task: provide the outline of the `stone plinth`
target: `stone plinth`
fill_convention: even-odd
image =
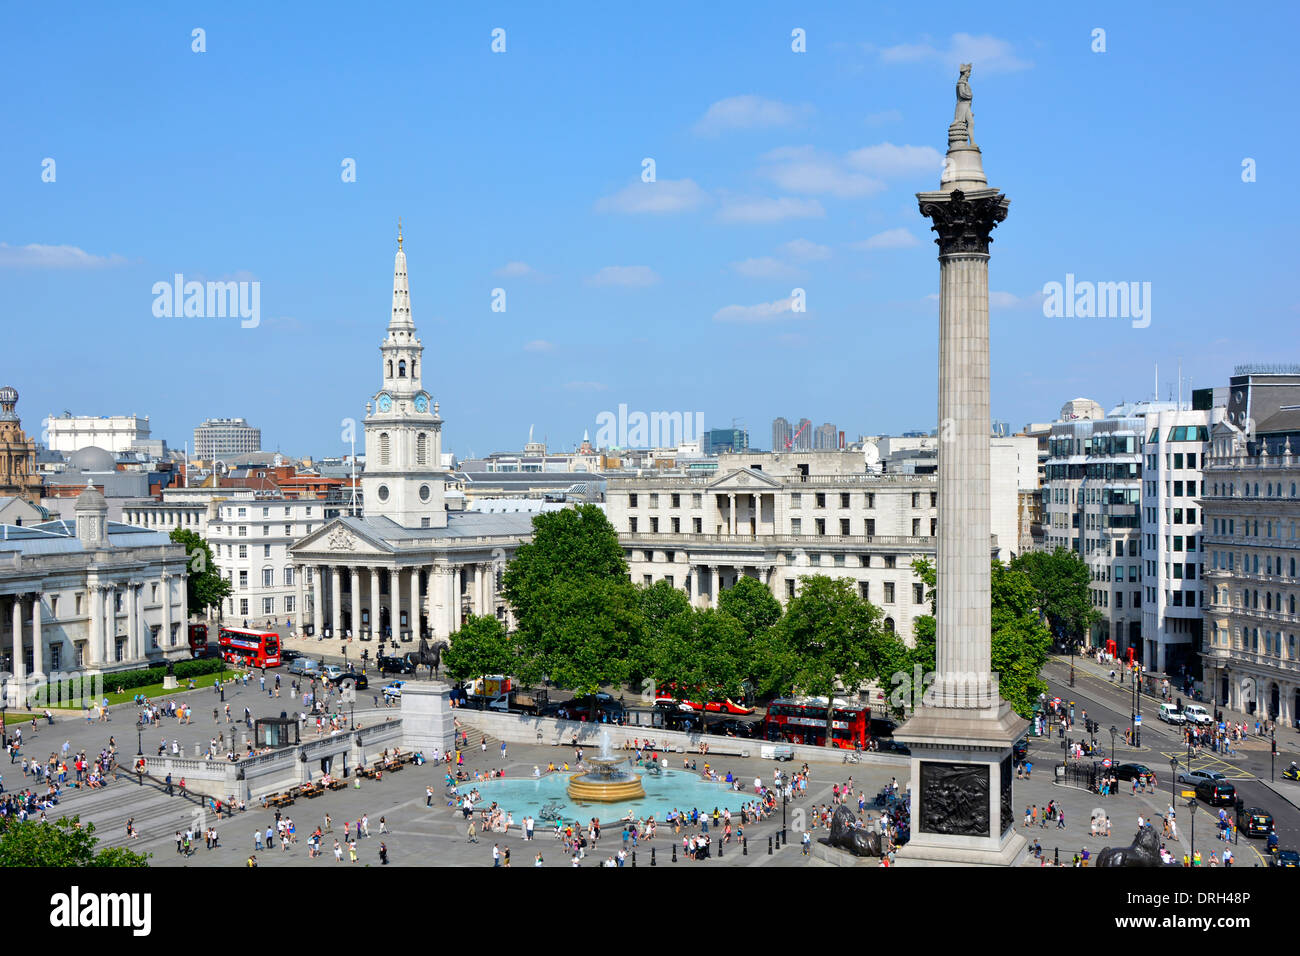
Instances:
[[[402,746],[428,754],[436,750],[445,751],[454,749],[455,731],[449,696],[450,688],[447,684],[436,682],[429,684],[406,682],[402,688],[401,709],[403,733]]]

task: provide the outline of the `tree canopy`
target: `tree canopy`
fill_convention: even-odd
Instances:
[[[70,818],[62,817],[56,822],[19,821],[10,817],[0,818],[0,867],[147,867],[149,854],[114,847],[95,850],[99,841],[94,835],[94,824],[79,825],[79,816]]]
[[[494,616],[481,616],[471,615],[460,630],[451,636],[449,645],[442,653],[441,660],[449,676],[456,680],[464,680],[490,674],[514,674],[517,666],[517,655],[502,623]]]
[[[1052,552],[1032,551],[1017,555],[1011,562],[1010,568],[1026,574],[1035,591],[1035,604],[1046,619],[1052,635],[1066,642],[1078,642],[1084,638],[1093,624],[1101,620],[1101,615],[1091,604],[1090,586],[1091,572],[1080,556],[1070,548],[1058,547]]]
[[[177,528],[170,533],[170,541],[183,545],[187,554],[188,568],[186,576],[187,602],[189,613],[198,614],[212,607],[219,608],[223,600],[232,594],[232,586],[230,581],[221,576],[215,562],[211,546],[197,533],[189,529]]]
[[[697,694],[704,700],[740,697],[741,683],[748,675],[749,641],[741,624],[734,617],[712,609],[689,609],[670,618],[659,636],[649,648],[658,689],[679,697],[693,697]]]

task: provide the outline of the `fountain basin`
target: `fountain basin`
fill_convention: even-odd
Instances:
[[[571,799],[582,802],[616,802],[643,798],[646,794],[639,774],[619,769],[620,761],[604,757],[592,759],[593,769],[570,777],[566,790]]]

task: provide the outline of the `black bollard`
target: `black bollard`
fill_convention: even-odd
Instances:
[[[724,844],[720,840],[718,843],[718,857],[720,860],[723,856]]]
[[[772,837],[769,835],[768,848],[768,855],[772,855],[773,851],[772,841]]]
[[[747,837],[743,837],[741,842],[742,846],[742,855],[747,855],[748,851],[747,848]]]
[[[637,864],[636,851],[633,849],[632,856],[632,866],[636,868]]]
[[[1058,846],[1055,850],[1054,865],[1059,866],[1060,863],[1059,848]]]
[[[657,865],[656,860],[656,855],[655,848],[652,847],[651,861],[650,864],[653,867]]]
[[[671,862],[676,863],[677,861],[677,846],[675,842],[672,845],[672,857]]]

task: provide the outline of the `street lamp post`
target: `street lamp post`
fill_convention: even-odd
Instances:
[[[1177,774],[1178,759],[1176,755],[1170,758],[1171,768],[1171,775],[1170,779],[1171,783],[1171,807],[1173,806],[1175,797],[1175,782]]]
[[[138,717],[136,721],[138,742],[136,771],[139,785],[143,786],[144,768],[144,759],[142,743],[143,717]]]
[[[1274,772],[1275,768],[1275,759],[1277,754],[1275,726],[1270,732],[1271,743],[1270,764],[1270,783],[1275,782]]]
[[[1195,848],[1195,821],[1197,805],[1195,799],[1190,799],[1187,805],[1190,811],[1191,821],[1191,855],[1194,860]]]
[[[1115,759],[1115,750],[1117,729],[1113,724],[1110,728],[1110,734],[1112,738],[1112,750],[1111,757],[1112,765],[1114,765]]]

